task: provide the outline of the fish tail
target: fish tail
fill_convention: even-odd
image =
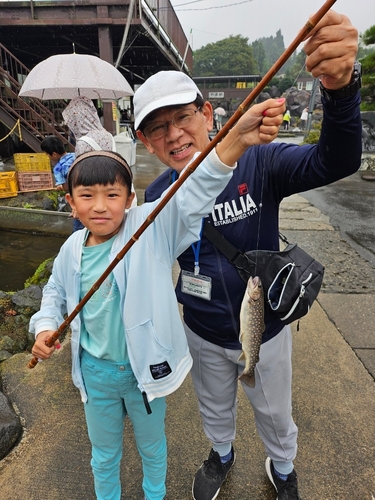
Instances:
[[[245,371],[243,371],[241,375],[238,378],[238,380],[240,380],[248,386],[252,388],[256,387],[255,386],[255,377],[253,372],[253,374],[245,373]]]

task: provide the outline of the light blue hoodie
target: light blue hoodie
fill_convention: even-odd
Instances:
[[[170,394],[180,386],[190,369],[192,362],[178,308],[172,280],[172,266],[178,255],[199,239],[202,218],[211,212],[215,199],[232,177],[232,167],[228,167],[220,161],[215,151],[212,151],[192,175],[186,180],[160,213],[113,270],[121,295],[121,311],[130,362],[140,390],[149,401]],[[41,309],[30,320],[30,331],[36,335],[45,330],[56,330],[63,322],[65,313],[70,314],[79,302],[80,284],[80,266],[83,243],[88,231],[84,229],[72,234],[62,247],[55,261],[51,277],[44,289]],[[125,216],[124,222],[114,241],[108,263],[112,262],[124,246],[143,223],[159,201],[131,209]],[[73,382],[80,391],[83,403],[88,401],[80,368],[80,318],[78,314],[71,323],[72,373]]]

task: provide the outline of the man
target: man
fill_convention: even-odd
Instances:
[[[280,203],[284,197],[330,183],[353,173],[359,168],[361,153],[361,124],[359,108],[359,74],[353,70],[357,47],[358,34],[348,18],[330,10],[314,29],[304,46],[307,70],[321,79],[324,114],[321,137],[317,145],[296,146],[276,143],[250,147],[243,154],[232,179],[217,200],[208,222],[241,251],[256,249],[279,250],[278,220]],[[238,376],[244,368],[238,361],[241,347],[239,340],[239,313],[245,286],[235,268],[217,248],[203,235],[199,241],[179,257],[182,276],[176,288],[178,299],[183,305],[185,329],[193,359],[192,376],[205,432],[212,445],[209,456],[196,473],[193,484],[193,499],[198,500],[212,500],[218,497],[220,488],[235,460],[234,448]],[[194,155],[208,144],[208,133],[212,127],[212,106],[203,100],[199,91],[192,81],[183,84],[178,78],[179,72],[159,72],[145,82],[134,95],[136,134],[150,152],[171,168],[161,175],[146,191],[147,202],[157,198],[177,176]],[[293,463],[297,450],[297,429],[291,414],[291,330],[281,323],[268,307],[265,314],[266,328],[255,375],[255,388],[242,385],[254,411],[257,429],[267,452],[266,472],[277,492],[277,500],[300,500],[297,478]],[[184,129],[183,118],[186,108],[206,118]],[[198,292],[192,296],[192,287],[186,286],[193,276],[200,285]]]
[[[302,112],[300,119],[301,128],[304,130],[306,128],[306,124],[308,119],[308,107],[305,107]]]

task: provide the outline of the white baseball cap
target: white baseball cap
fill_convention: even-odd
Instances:
[[[135,121],[134,126],[136,130],[147,115],[157,109],[168,106],[187,104],[195,101],[198,95],[203,98],[201,92],[191,78],[184,73],[179,71],[160,71],[146,80],[135,92],[133,100]]]

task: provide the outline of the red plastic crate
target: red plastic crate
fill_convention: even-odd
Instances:
[[[42,190],[53,189],[54,185],[53,180],[52,173],[39,171],[35,171],[33,172],[19,172],[17,173],[19,189],[20,192],[27,191],[35,191]]]

